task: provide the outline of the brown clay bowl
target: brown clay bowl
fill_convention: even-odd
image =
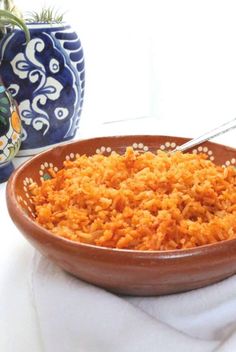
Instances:
[[[122,136],[114,137],[98,138],[74,142],[53,148],[34,157],[18,168],[11,177],[7,186],[7,202],[10,215],[15,224],[29,242],[43,254],[68,272],[83,280],[111,291],[122,294],[137,295],[159,295],[187,291],[208,285],[230,276],[236,273],[236,240],[230,240],[187,250],[161,251],[142,251],[111,249],[91,245],[81,244],[62,238],[57,237],[37,224],[34,220],[34,211],[31,201],[28,187],[32,181],[39,182],[41,177],[45,178],[49,177],[47,170],[50,166],[56,170],[61,168],[65,159],[73,159],[76,153],[91,155],[98,153],[108,154],[113,150],[123,154],[126,147],[132,145],[136,149],[142,151],[150,150],[155,151],[159,149],[165,150],[172,149],[188,140],[184,138],[164,136]],[[218,164],[236,164],[236,149],[213,143],[207,142],[196,148],[193,152],[203,151]]]

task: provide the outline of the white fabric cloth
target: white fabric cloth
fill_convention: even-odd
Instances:
[[[118,296],[102,289],[81,281],[66,273],[47,259],[36,253],[32,261],[30,285],[32,290],[40,334],[42,340],[43,352],[75,352],[79,351],[92,352],[127,352],[152,352],[161,351],[165,352],[178,351],[185,352],[235,351],[236,347],[236,275],[219,283],[197,290],[185,293],[159,297],[132,297]]]
[[[205,288],[181,294],[159,297],[127,297],[115,295],[81,281],[66,273],[35,251],[19,232],[9,218],[5,200],[5,184],[1,184],[0,189],[0,234],[1,238],[0,255],[0,351],[9,352],[136,352],[236,352],[236,276]],[[195,136],[207,130],[212,123],[205,126],[197,125],[193,132],[190,127],[191,121],[183,123],[179,121],[168,124],[150,119],[144,121],[138,120],[125,123],[108,124],[92,129],[96,135],[141,134],[150,133],[172,135]],[[229,133],[217,141],[235,146],[235,133]],[[88,125],[80,135],[84,138],[92,136]]]

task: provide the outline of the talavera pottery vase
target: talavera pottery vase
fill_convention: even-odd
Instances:
[[[14,169],[13,165],[12,160],[18,151],[20,147],[21,139],[21,123],[17,109],[17,106],[11,95],[5,88],[0,80],[0,183],[4,182],[7,180]]]
[[[84,89],[84,63],[83,50],[79,38],[69,25],[60,24],[31,23],[27,24],[31,37],[30,41],[26,44],[25,36],[23,31],[16,29],[4,36],[0,44],[0,74],[5,85],[10,91],[12,95],[17,102],[19,107],[19,111],[22,122],[22,142],[19,154],[21,156],[28,156],[36,154],[49,146],[70,140],[75,136],[79,123],[83,103]]]

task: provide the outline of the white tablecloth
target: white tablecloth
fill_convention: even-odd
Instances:
[[[22,352],[30,351],[39,352],[72,352],[147,351],[152,352],[161,351],[165,352],[174,351],[236,351],[236,277],[229,278],[221,283],[185,294],[154,298],[132,298],[118,297],[73,278],[39,255],[16,229],[8,214],[5,199],[5,184],[0,184],[0,233],[1,237],[0,256],[0,352]],[[132,134],[164,134],[194,137],[208,129],[212,125],[208,121],[204,126],[194,126],[192,121],[176,121],[171,124],[148,118],[131,121],[113,123],[100,126],[88,126],[84,123],[79,134],[81,138],[105,135]],[[234,131],[215,140],[236,147]]]

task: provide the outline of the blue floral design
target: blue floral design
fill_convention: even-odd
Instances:
[[[31,41],[26,45],[24,35],[22,31],[17,30],[10,34],[1,42],[0,51],[1,57],[0,74],[5,84],[11,92],[18,104],[23,126],[23,140],[21,149],[29,149],[41,147],[56,143],[73,138],[75,134],[82,106],[84,78],[78,70],[77,63],[70,59],[70,51],[64,48],[65,41],[62,36],[68,33],[68,27],[63,27],[58,28],[48,27],[43,30],[34,28],[30,29],[31,35]],[[77,47],[83,54],[79,38]],[[73,31],[73,42],[77,36]]]

